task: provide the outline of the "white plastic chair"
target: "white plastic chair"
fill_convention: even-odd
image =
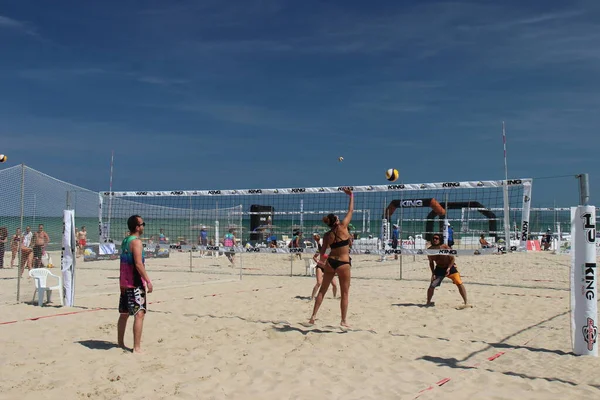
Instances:
[[[306,273],[304,273],[308,276],[314,276],[316,273],[316,262],[311,258],[307,258],[309,259],[305,259]]]
[[[54,275],[50,270],[43,268],[34,268],[29,271],[29,276],[35,279],[34,280],[35,290],[33,295],[32,302],[35,301],[36,293],[38,296],[38,305],[42,307],[43,303],[44,291],[47,295],[47,301],[51,303],[51,294],[53,290],[59,290],[60,300],[61,306],[64,305],[63,300],[63,286],[62,277],[58,275]],[[54,286],[47,286],[47,276],[52,276],[58,280],[58,285]]]

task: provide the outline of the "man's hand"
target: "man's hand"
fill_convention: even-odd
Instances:
[[[148,281],[146,287],[147,285],[147,293],[152,293],[153,289],[153,286],[151,281]]]
[[[348,187],[344,187],[344,189],[343,189],[345,194],[350,195],[352,195],[352,190]]]

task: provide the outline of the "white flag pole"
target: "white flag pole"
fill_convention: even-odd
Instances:
[[[510,251],[511,247],[510,236],[510,209],[508,187],[508,177],[507,160],[506,139],[505,124],[503,120],[502,125],[502,130],[504,153],[504,171],[505,179],[503,187],[504,207],[504,222],[505,244],[505,251]]]
[[[109,195],[108,216],[108,217],[107,239],[111,239],[110,228],[111,221],[112,207],[112,201],[113,197],[112,193],[113,179],[114,154],[114,150],[112,150],[111,153],[110,171],[109,186]]]

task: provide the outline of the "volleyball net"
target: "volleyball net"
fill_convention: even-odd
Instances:
[[[322,217],[331,213],[343,218],[347,213],[348,199],[342,187],[299,188],[100,192],[99,222],[100,244],[97,252],[92,248],[85,257],[89,260],[116,257],[120,242],[127,233],[126,219],[135,213],[145,219],[146,225],[142,239],[152,266],[206,273],[215,277],[245,275],[302,275],[310,271],[312,256],[318,247],[313,234],[323,235],[329,228],[322,223]],[[456,255],[484,255],[498,252],[526,250],[526,242],[520,239],[529,226],[529,206],[531,199],[531,179],[516,179],[507,181],[476,181],[354,186],[354,211],[349,231],[353,238],[351,253],[354,260],[353,276],[376,278],[397,278],[401,276],[400,264],[392,261],[403,255],[426,254],[433,234],[441,234]],[[519,226],[518,233],[511,227]]]

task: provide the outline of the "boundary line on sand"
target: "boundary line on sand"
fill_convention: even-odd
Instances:
[[[445,377],[426,388],[418,392],[414,399],[416,399],[427,392],[432,390],[436,387],[440,387],[444,385],[453,379],[449,377]],[[462,371],[461,373],[464,373],[474,368],[478,368],[483,362],[488,361],[493,361],[497,359],[505,354],[511,350],[507,350],[505,351],[501,351],[477,363],[467,366],[468,369]],[[520,346],[526,346],[532,339],[529,339]]]
[[[97,308],[82,310],[61,313],[29,318],[18,320],[6,321],[0,322],[0,325],[7,325],[16,323],[20,322],[31,321],[37,321],[41,319],[45,319],[55,317],[65,316],[89,312],[92,312],[106,310],[115,310],[111,308],[101,308]],[[279,286],[275,287],[269,287],[260,289],[254,289],[223,293],[216,293],[199,296],[201,297],[212,297],[249,292],[254,292],[262,290],[280,289],[284,286]],[[148,302],[149,305],[155,304],[162,303],[169,300],[157,300],[159,301]],[[189,300],[194,298],[192,297],[190,298],[184,298],[184,300]]]

